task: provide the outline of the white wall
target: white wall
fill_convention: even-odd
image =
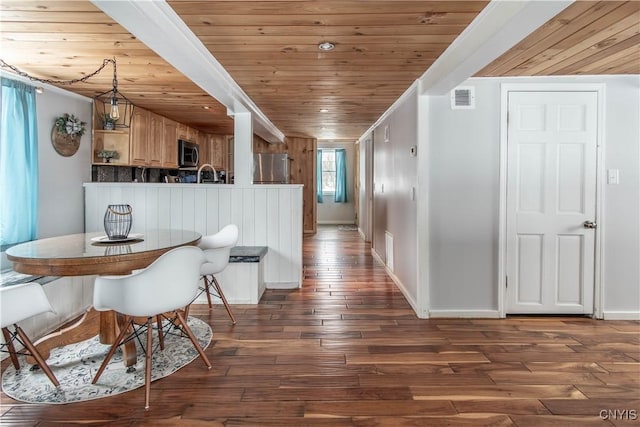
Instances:
[[[451,110],[449,95],[429,98],[429,116],[427,120],[429,155],[428,162],[420,161],[429,173],[429,251],[430,311],[445,310],[498,310],[497,293],[499,179],[500,115],[500,98],[499,83],[476,84],[476,110]]]
[[[355,153],[356,147],[354,143],[322,142],[318,142],[318,149],[336,149],[343,148],[346,150],[347,162],[347,203],[335,203],[333,197],[325,196],[322,203],[317,203],[317,224],[355,224],[355,197],[357,197],[354,189]]]
[[[500,105],[500,83],[606,83],[604,169],[620,169],[620,185],[604,185],[604,219],[600,222],[605,231],[603,265],[603,306],[605,317],[638,317],[640,313],[640,179],[640,80],[638,76],[584,77],[565,78],[470,79],[462,84],[476,87],[476,110],[451,110],[449,96],[429,97],[429,113],[427,119],[429,158],[423,165],[429,173],[429,222],[430,314],[497,311],[498,219],[499,185]]]
[[[42,94],[38,95],[37,102],[39,150],[39,228],[38,237],[42,238],[84,232],[84,193],[82,184],[91,180],[91,146],[92,104],[90,99],[48,89]],[[60,156],[52,146],[51,135],[54,119],[65,113],[72,114],[87,123],[85,133],[82,137],[78,152],[69,157]]]
[[[417,109],[417,91],[414,87],[396,106],[393,111],[375,128],[373,138],[373,251],[382,261],[388,264],[387,254],[386,235],[388,231],[393,237],[393,267],[392,276],[414,308],[416,308],[418,291],[416,278],[417,264],[416,247],[417,223],[416,202],[412,194],[417,182],[418,158],[411,155],[411,148],[417,145],[417,128],[418,124]],[[388,126],[388,142],[385,138]]]

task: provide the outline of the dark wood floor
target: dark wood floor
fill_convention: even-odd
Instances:
[[[101,400],[65,405],[20,404],[2,394],[1,426],[19,425],[214,426],[575,426],[640,425],[640,323],[628,321],[598,321],[582,318],[511,318],[504,320],[439,319],[419,320],[381,266],[375,263],[367,246],[355,232],[323,226],[315,236],[304,239],[304,284],[301,290],[268,290],[258,306],[234,306],[238,323],[233,327],[221,305],[210,313],[205,306],[194,307],[190,313],[208,321],[214,326],[214,343],[205,351],[215,366],[208,372],[199,359],[171,376],[152,383],[150,411],[143,410],[143,389]]]

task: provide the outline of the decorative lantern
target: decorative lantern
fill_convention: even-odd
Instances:
[[[132,225],[132,209],[130,205],[126,204],[113,204],[108,206],[104,218],[104,228],[109,240],[122,240],[127,239]]]

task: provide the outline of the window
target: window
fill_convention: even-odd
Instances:
[[[322,189],[323,193],[328,194],[326,193],[332,194],[335,192],[336,186],[336,174],[335,149],[322,149]]]
[[[319,148],[317,154],[317,186],[316,190],[318,203],[323,203],[324,199],[323,194],[332,195],[335,203],[347,203],[347,179],[346,150],[341,148],[337,149],[325,149]]]

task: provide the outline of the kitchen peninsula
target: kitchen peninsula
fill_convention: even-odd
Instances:
[[[264,258],[264,285],[268,288],[299,288],[302,282],[303,185],[295,184],[271,185],[246,185],[139,183],[85,183],[85,232],[103,231],[102,219],[108,204],[130,204],[133,210],[133,223],[131,232],[145,234],[146,229],[165,228],[192,230],[205,235],[213,234],[229,223],[237,224],[240,232],[237,246],[265,246],[269,249]],[[228,300],[232,303],[252,303],[242,288],[242,282],[233,277],[226,278],[221,276],[221,283]],[[243,265],[237,264],[221,273],[231,275]]]

